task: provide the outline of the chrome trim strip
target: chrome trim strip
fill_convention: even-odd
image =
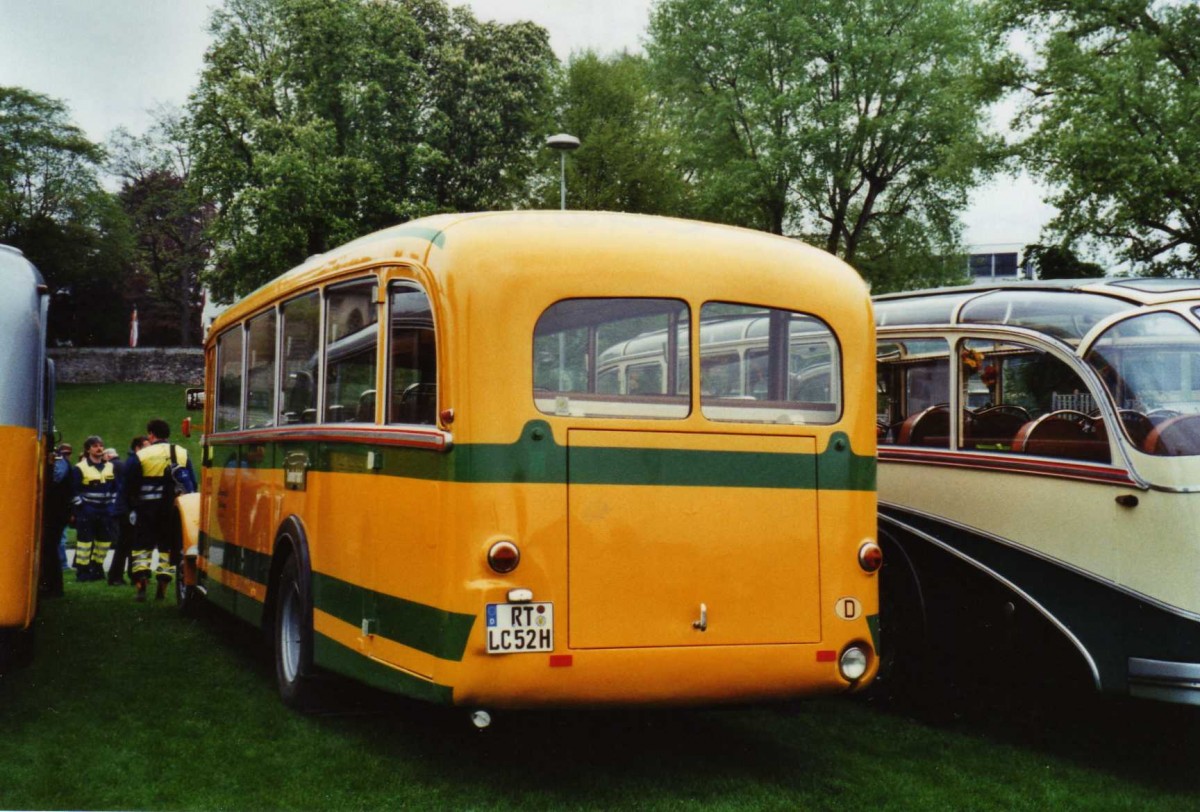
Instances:
[[[392,429],[375,426],[368,428],[356,428],[333,425],[319,425],[310,427],[276,427],[205,435],[204,442],[206,446],[236,445],[260,442],[319,441],[362,443],[374,443],[384,445],[395,445],[446,451],[453,446],[453,433],[434,429]]]
[[[879,463],[923,464],[965,468],[984,471],[1063,478],[1144,490],[1125,470],[1110,466],[1073,462],[1051,458],[975,451],[953,451],[946,449],[915,446],[878,446]]]
[[[958,522],[950,519],[894,503],[879,501],[878,505],[912,513],[942,524],[977,535],[995,543],[1001,544],[1068,570],[1127,596],[1144,602],[1153,607],[1190,621],[1200,622],[1200,614],[1168,604],[1142,592],[1137,591],[1028,546]],[[896,519],[880,516],[906,528],[908,527]]]
[[[1200,705],[1200,663],[1171,662],[1130,657],[1128,661],[1128,678],[1130,695],[1136,698],[1153,699],[1191,705]]]
[[[1010,581],[998,573],[941,541],[919,530],[896,519],[880,514],[880,518],[896,526],[937,546],[995,579],[1019,595],[1056,627],[1077,649],[1085,660],[1091,672],[1096,690],[1102,690],[1101,681],[1097,665],[1090,653],[1078,638],[1052,614],[1029,595]]]

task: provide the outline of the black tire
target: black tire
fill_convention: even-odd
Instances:
[[[186,584],[185,569],[197,567],[195,561],[189,562],[185,560],[177,566],[174,582],[177,608],[182,617],[195,617],[199,616],[202,597],[195,588]]]
[[[880,573],[880,668],[875,680],[867,690],[868,695],[877,699],[906,699],[920,694],[930,686],[930,667],[924,597],[911,562],[901,546],[888,539],[884,541],[884,565]]]
[[[289,556],[282,566],[274,603],[273,641],[278,689],[284,704],[297,710],[313,710],[317,704],[317,691],[313,671],[313,640],[311,599],[308,584],[303,582],[295,556]]]

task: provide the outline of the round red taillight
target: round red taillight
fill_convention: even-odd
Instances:
[[[861,568],[868,573],[873,573],[879,570],[883,562],[883,554],[879,545],[871,541],[866,541],[860,547],[858,553],[858,560]]]
[[[503,574],[512,572],[520,562],[520,551],[514,543],[507,540],[495,542],[490,548],[487,555],[488,564],[495,572]]]

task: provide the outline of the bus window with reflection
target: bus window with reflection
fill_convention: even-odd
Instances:
[[[272,427],[275,415],[274,400],[276,381],[276,314],[273,309],[249,321],[247,331],[246,428]]]
[[[685,372],[689,367],[689,310],[681,301],[666,299],[615,298],[564,300],[553,305],[542,314],[534,331],[534,400],[539,410],[546,414],[608,417],[683,418],[690,414],[689,379]]]
[[[320,330],[320,299],[318,293],[314,292],[284,303],[282,310],[282,331],[283,391],[279,403],[281,425],[316,422],[317,396],[320,373],[318,361]]]
[[[326,335],[325,356],[326,370],[325,421],[330,422],[374,422],[378,330],[376,301],[378,286],[372,281],[354,282],[329,289],[326,294]]]
[[[828,424],[836,422],[841,416],[840,357],[836,338],[824,322],[805,314],[733,303],[709,302],[701,308],[701,410],[709,420],[767,423]]]
[[[388,422],[392,423],[434,425],[437,417],[437,357],[432,307],[424,291],[408,283],[399,283],[392,286],[389,299],[390,339],[389,354],[390,360]]]
[[[242,368],[243,332],[240,324],[219,336],[217,343],[217,359],[218,371],[217,402],[214,421],[214,431],[235,431],[241,428]]]

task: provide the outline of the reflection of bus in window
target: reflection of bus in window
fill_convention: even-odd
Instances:
[[[189,509],[186,600],[206,599],[267,628],[274,640],[279,688],[287,702],[306,704],[316,668],[334,671],[419,698],[478,708],[545,705],[726,702],[858,690],[875,671],[874,433],[866,399],[873,373],[866,292],[855,274],[837,259],[793,241],[725,227],[625,215],[529,212],[438,216],[380,232],[311,260],[225,311],[209,333],[203,488]],[[736,392],[704,362],[709,337],[729,332],[714,348],[740,354]]]
[[[965,641],[987,653],[970,661],[982,670],[1036,661],[1038,679],[1050,674],[1056,662],[1066,673],[1075,670],[1103,691],[1200,704],[1200,575],[1195,567],[1179,565],[1200,553],[1195,531],[1200,506],[1200,286],[1194,280],[1128,279],[977,287],[878,297],[876,301],[881,536],[888,562],[883,577],[885,642],[890,618],[894,639],[931,663],[965,662]]]
[[[810,412],[827,412],[836,417],[840,389],[836,342],[828,327],[815,318],[801,314],[787,315],[786,370],[772,391],[772,351],[769,343],[772,312],[767,308],[706,304],[700,318],[700,357],[702,406],[713,419],[719,419],[721,403],[727,408],[771,409],[769,402],[788,404],[787,418],[799,421],[829,422],[829,414],[808,415],[798,414],[800,403]],[[597,391],[601,393],[636,395],[666,395],[668,382],[666,329],[636,335],[603,348],[598,355]],[[690,369],[681,363],[678,368],[677,386],[688,386]],[[686,330],[679,336],[686,341]]]
[[[48,294],[38,270],[15,249],[0,245],[0,274],[6,293],[0,300],[0,343],[7,357],[0,367],[0,442],[5,450],[0,468],[0,510],[4,527],[0,548],[0,671],[29,651],[30,636],[38,601],[43,479],[52,420],[51,405],[53,382],[44,350]]]

